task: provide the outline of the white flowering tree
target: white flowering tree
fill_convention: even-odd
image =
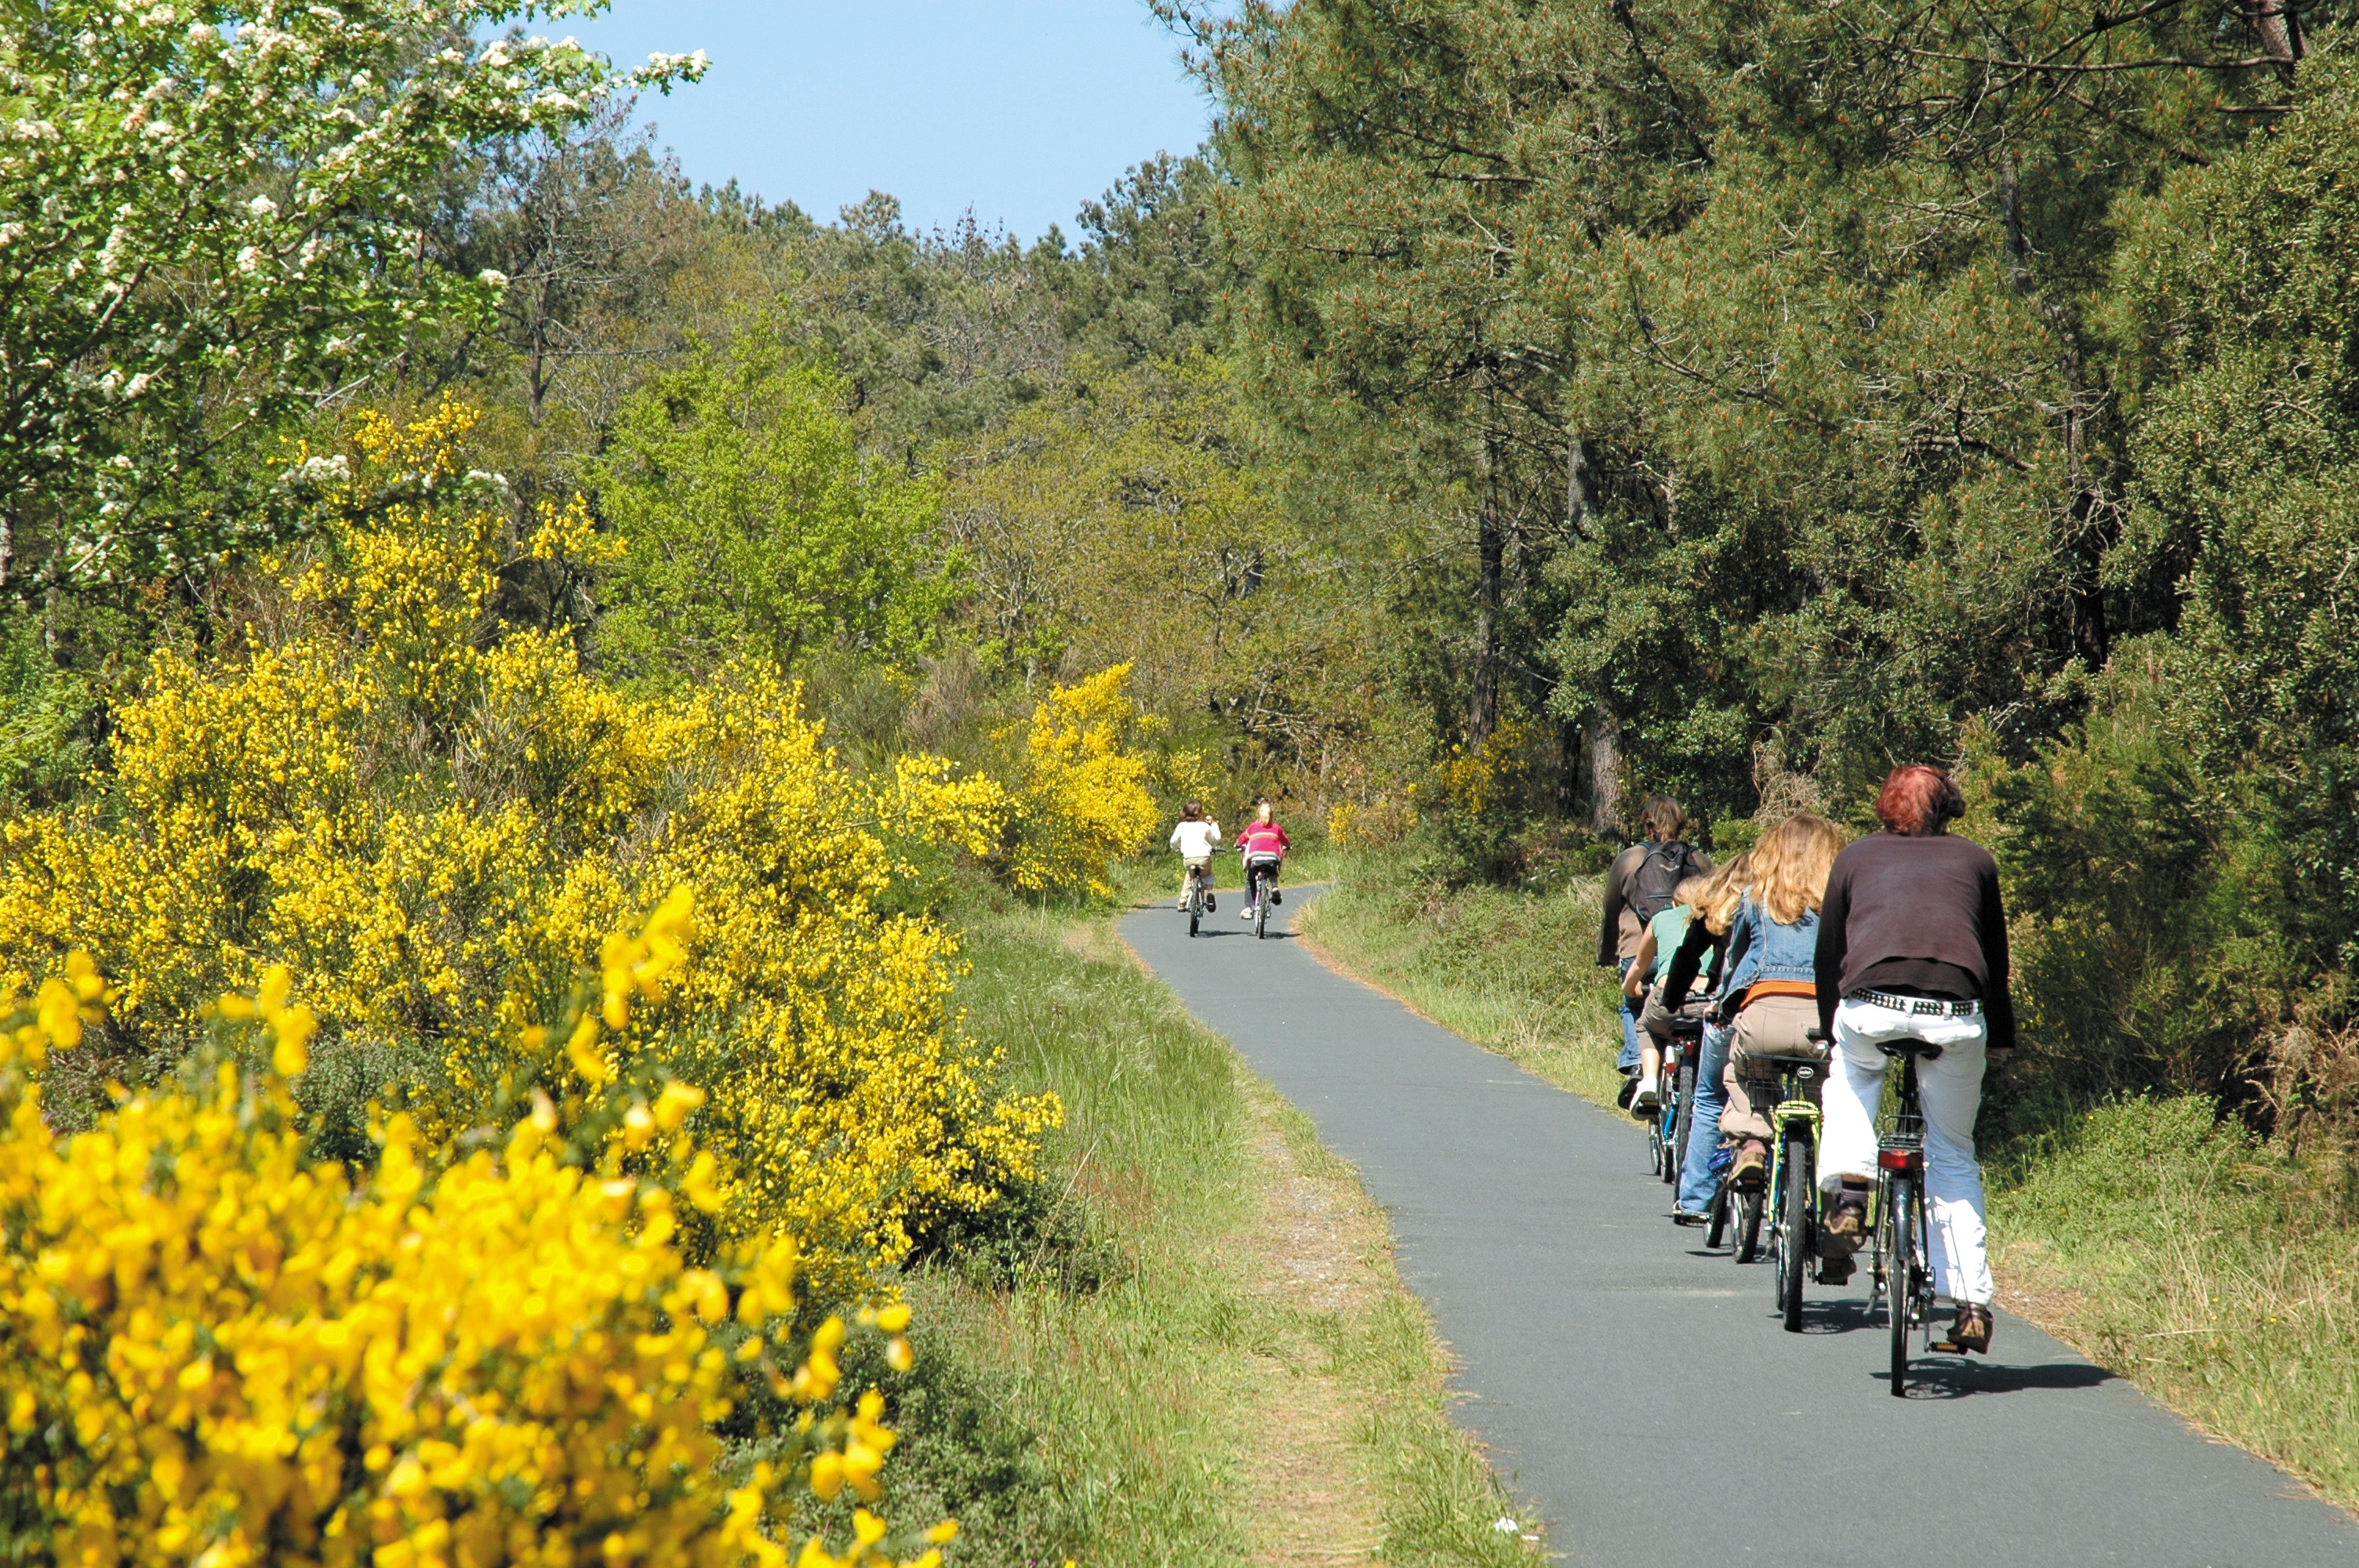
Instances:
[[[483,319],[505,281],[495,274],[461,276],[431,253],[422,210],[436,177],[464,151],[531,131],[565,132],[614,93],[697,78],[703,56],[658,56],[627,71],[572,42],[524,35],[530,24],[603,8],[603,0],[535,6],[505,0],[21,0],[0,6],[0,583],[14,590],[128,581],[184,570],[274,533],[301,481],[255,471],[254,445],[329,399],[391,372],[435,330]]]

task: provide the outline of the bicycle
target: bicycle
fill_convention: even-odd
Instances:
[[[1924,1190],[1925,1127],[1919,1090],[1918,1063],[1939,1058],[1943,1047],[1917,1038],[1908,1036],[1876,1042],[1879,1052],[1903,1065],[1894,1113],[1880,1130],[1874,1206],[1878,1221],[1871,1285],[1871,1312],[1879,1299],[1886,1303],[1890,1364],[1890,1391],[1896,1398],[1906,1395],[1909,1367],[1908,1341],[1911,1331],[1921,1326],[1930,1353],[1937,1296],[1930,1261],[1927,1201]]]
[[[1210,870],[1190,865],[1186,868],[1186,895],[1185,905],[1189,922],[1188,934],[1190,938],[1198,936],[1201,922],[1208,903],[1206,885],[1211,876]]]
[[[1245,869],[1246,897],[1252,911],[1255,934],[1257,940],[1266,938],[1271,891],[1275,888],[1281,860],[1277,855],[1257,854],[1247,858]]]
[[[1820,1105],[1809,1097],[1809,1087],[1824,1072],[1824,1060],[1816,1056],[1779,1054],[1761,1059],[1778,1069],[1779,1100],[1769,1117],[1775,1130],[1765,1203],[1770,1224],[1769,1251],[1774,1261],[1776,1300],[1787,1332],[1802,1330],[1802,1286],[1818,1249],[1823,1200],[1815,1179],[1814,1153],[1822,1114]]]
[[[1673,1018],[1669,1027],[1670,1038],[1664,1045],[1660,1071],[1662,1104],[1649,1141],[1657,1157],[1656,1172],[1666,1184],[1676,1185],[1683,1170],[1688,1141],[1692,1135],[1692,1110],[1697,1070],[1694,1059],[1702,1031],[1702,1018]]]

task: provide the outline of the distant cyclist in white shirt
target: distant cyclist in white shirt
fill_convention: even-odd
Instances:
[[[1185,912],[1191,881],[1201,877],[1205,893],[1205,907],[1208,912],[1217,911],[1212,890],[1212,856],[1223,840],[1219,825],[1206,817],[1201,802],[1189,800],[1169,842],[1183,860],[1183,872],[1178,908]]]

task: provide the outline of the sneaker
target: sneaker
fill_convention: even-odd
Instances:
[[[1269,891],[1269,897],[1273,907],[1283,904],[1282,892],[1277,887],[1272,887]]]
[[[1699,1227],[1706,1224],[1710,1217],[1705,1213],[1676,1208],[1670,1217],[1674,1224],[1682,1227]]]
[[[1634,1070],[1624,1073],[1624,1080],[1617,1098],[1617,1106],[1626,1110],[1631,1107],[1638,1084],[1638,1076]]]
[[[1207,913],[1217,913],[1217,900],[1213,895],[1207,893],[1204,901]]]
[[[1659,1086],[1657,1077],[1647,1076],[1641,1079],[1636,1090],[1633,1105],[1634,1109],[1647,1110],[1658,1108],[1660,1101]]]
[[[1249,922],[1254,918],[1255,911],[1253,906],[1247,905],[1239,911],[1240,918]]]

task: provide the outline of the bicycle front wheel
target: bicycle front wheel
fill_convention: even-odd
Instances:
[[[1906,1175],[1895,1175],[1889,1181],[1883,1220],[1888,1259],[1890,1391],[1896,1398],[1906,1395],[1908,1372],[1908,1341],[1918,1314],[1919,1283],[1916,1267],[1916,1201],[1912,1179]]]
[[[1780,1158],[1781,1213],[1777,1232],[1778,1305],[1786,1331],[1799,1334],[1802,1328],[1803,1285],[1812,1238],[1810,1206],[1810,1147],[1807,1139],[1790,1136],[1784,1143]]]

